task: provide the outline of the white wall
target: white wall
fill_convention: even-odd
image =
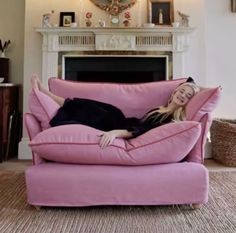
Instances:
[[[206,60],[207,82],[210,86],[221,85],[222,87],[222,97],[219,105],[215,112],[215,116],[220,117],[231,118],[236,119],[236,87],[235,83],[236,73],[236,64],[235,60],[236,52],[236,13],[232,13],[230,10],[230,1],[214,0],[207,0],[206,3],[206,39]]]
[[[175,10],[182,12],[190,16],[190,26],[195,28],[195,32],[191,34],[190,40],[191,42],[189,51],[186,57],[187,60],[185,62],[186,66],[185,68],[186,72],[185,75],[193,77],[199,85],[206,85],[206,76],[205,55],[206,57],[205,50],[205,25],[204,27],[205,21],[205,0],[175,0]],[[176,20],[179,20],[178,14],[176,11],[175,14]]]

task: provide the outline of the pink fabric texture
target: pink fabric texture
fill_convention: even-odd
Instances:
[[[129,140],[119,139],[115,139],[113,143],[105,149],[100,149],[99,142],[102,131],[97,130],[87,126],[81,125],[67,125],[50,128],[40,133],[30,141],[30,145],[33,151],[35,152],[45,159],[58,162],[70,163],[89,164],[138,165],[157,164],[178,162],[184,158],[191,150],[197,141],[201,131],[199,122],[184,122],[172,123],[159,127],[155,128],[136,138]]]
[[[204,157],[205,143],[207,138],[207,134],[211,125],[212,121],[212,120],[209,114],[205,114],[200,121],[201,129],[202,132],[196,144],[188,155],[186,159],[188,161],[200,163],[204,163]]]
[[[29,204],[44,206],[80,206],[103,205],[156,205],[177,204],[206,203],[208,199],[208,171],[202,164],[188,162],[168,164],[141,166],[120,166],[86,165],[51,163],[46,163],[28,168],[26,172],[27,199]]]
[[[30,141],[38,134],[41,132],[41,128],[40,124],[33,114],[31,113],[25,113],[24,119],[26,128],[27,131],[30,139]],[[32,151],[33,164],[35,164],[35,165],[43,162],[44,161],[43,158],[42,158]]]
[[[172,92],[178,85],[187,79],[182,79],[167,81],[144,83],[138,84],[134,84],[100,83],[93,83],[77,82],[61,80],[62,79],[50,78],[49,81],[49,87],[51,91],[55,94],[65,98],[72,98],[76,97],[81,98],[86,98],[96,100],[107,103],[109,103],[121,109],[127,117],[136,117],[140,118],[148,111],[158,106],[166,104]]]
[[[191,99],[186,107],[186,114],[187,120],[197,121],[201,123],[201,130],[202,132],[195,146],[189,154],[187,158],[188,161],[198,162],[199,163],[203,163],[204,159],[204,148],[207,136],[207,134],[211,125],[212,121],[210,114],[216,107],[218,103],[220,98],[221,89],[222,88],[219,87],[215,88],[207,88],[203,90],[196,95]]]
[[[213,111],[217,105],[220,97],[220,87],[216,87],[218,88],[208,88],[203,90],[193,97],[189,102],[186,107],[186,112],[187,120],[191,120],[200,121],[201,119],[204,115]]]
[[[84,125],[67,125],[50,128],[48,122],[58,109],[57,105],[42,93],[34,90],[30,93],[29,103],[32,114],[25,114],[25,121],[31,141],[30,145],[33,152],[35,165],[27,169],[26,174],[27,200],[31,205],[54,206],[79,206],[102,205],[156,205],[202,203],[206,203],[208,199],[208,170],[202,165],[203,159],[203,148],[207,133],[211,123],[211,113],[217,104],[220,94],[220,88],[210,88],[202,91],[191,99],[186,109],[188,121],[171,123],[151,130],[136,138],[128,140],[116,139],[110,147],[101,150],[98,144],[100,131]],[[70,97],[88,98],[112,104],[121,109],[128,116],[140,117],[149,110],[160,105],[166,104],[170,95],[175,88],[187,79],[137,84],[80,83],[51,78],[49,84],[51,91],[56,94],[65,98]]]
[[[136,84],[92,83],[83,83],[61,80],[62,79],[51,78],[49,81],[49,85],[52,92],[65,98],[70,97],[77,97],[94,99],[112,104],[122,109],[126,116],[132,116],[141,117],[149,110],[159,105],[165,104],[173,90],[181,83],[187,79],[181,79],[169,81]],[[220,88],[208,88],[203,90],[191,99],[186,108],[187,120],[201,121],[204,115],[210,113],[214,109],[218,102],[220,94]],[[31,111],[40,123],[43,130],[49,128],[49,121],[59,107],[59,105],[46,95],[38,90],[31,90],[29,101],[29,106]],[[203,151],[202,149],[205,143],[206,135],[203,135],[201,140],[199,139],[192,151],[189,155],[188,160],[203,163]],[[206,128],[210,128],[203,123],[201,126],[203,134],[207,134]],[[207,121],[209,126],[212,123]]]
[[[29,108],[31,112],[37,119],[40,123],[41,124],[41,128],[44,130],[50,127],[49,122],[51,119],[55,114],[59,107],[59,106],[52,98],[47,95],[36,89],[32,89],[29,95]]]

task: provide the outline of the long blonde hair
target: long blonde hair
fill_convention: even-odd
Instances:
[[[170,103],[172,102],[173,97],[176,92],[177,91],[184,86],[188,86],[191,87],[194,93],[193,96],[197,94],[200,90],[200,88],[193,82],[186,82],[181,84],[172,92],[172,93],[170,97],[166,106],[160,106],[158,109],[151,111],[147,114],[146,114],[142,120],[144,121],[149,118],[153,120],[153,122],[158,121],[160,122],[164,120],[169,116],[171,115],[173,116],[173,120],[178,121],[182,121],[186,119],[186,113],[185,108],[186,110],[186,105],[182,106],[178,106],[177,108],[170,107]],[[161,113],[162,115],[160,119],[158,118],[160,117],[159,114],[154,114],[156,113]]]

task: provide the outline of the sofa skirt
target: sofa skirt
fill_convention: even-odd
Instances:
[[[208,200],[208,193],[209,185],[208,170],[202,165],[197,163],[187,162],[169,164],[137,166],[122,166],[84,165],[53,163],[48,162],[29,167],[26,171],[27,200],[29,204],[40,206],[66,206],[64,207],[75,206],[116,205],[162,205],[181,204],[206,203]]]

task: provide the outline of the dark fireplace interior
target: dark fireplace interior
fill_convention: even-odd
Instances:
[[[93,57],[65,57],[65,79],[68,80],[78,81],[95,82],[104,82],[127,83],[133,83],[148,82],[164,80],[166,79],[166,65],[167,59],[164,57],[112,57],[101,57],[95,56]]]

